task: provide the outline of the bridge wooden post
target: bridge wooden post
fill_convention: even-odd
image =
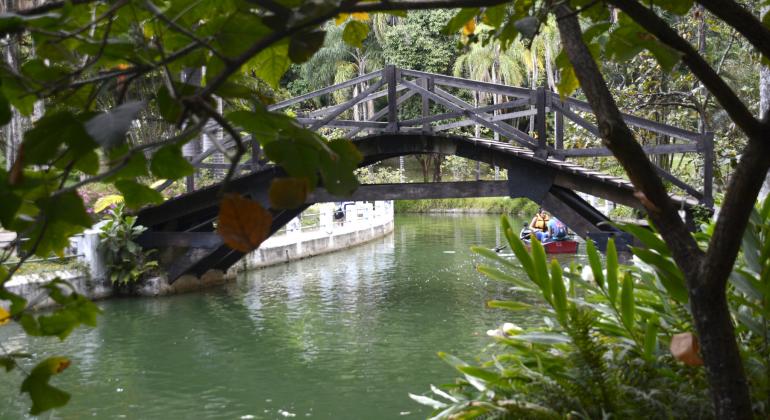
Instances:
[[[547,98],[545,88],[543,87],[538,87],[535,93],[536,97],[536,107],[537,113],[535,121],[537,126],[535,127],[538,138],[537,148],[535,154],[538,158],[546,159],[548,155],[547,144],[547,138],[546,103]]]
[[[430,116],[430,100],[428,96],[424,94],[421,94],[421,99],[422,103],[421,105],[422,117],[426,118]],[[434,92],[434,80],[430,78],[422,78],[418,80],[418,84],[425,89],[430,92]],[[425,134],[433,134],[433,129],[430,122],[424,122],[422,128],[422,132]]]
[[[387,106],[388,112],[388,123],[385,131],[389,133],[395,133],[399,131],[397,116],[397,92],[398,74],[396,66],[388,63],[383,70],[383,77],[387,86],[387,94],[388,102]]]
[[[710,208],[713,207],[713,183],[714,161],[714,132],[705,132],[702,136],[702,141],[704,160],[704,170],[703,174],[704,178],[703,184],[704,188],[703,195],[703,204]]]
[[[554,108],[554,148],[560,150],[564,148],[564,114],[555,109]],[[560,101],[561,107],[566,109],[568,106],[568,104]],[[552,101],[556,99],[553,97]]]

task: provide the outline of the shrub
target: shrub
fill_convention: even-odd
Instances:
[[[498,344],[490,360],[475,366],[444,353],[440,355],[463,375],[452,385],[440,389],[432,387],[433,396],[409,395],[417,402],[432,407],[436,418],[561,418],[565,417],[598,418],[612,417],[621,418],[713,418],[706,379],[697,350],[697,339],[688,356],[674,357],[669,349],[674,337],[690,339],[693,329],[684,277],[675,264],[666,245],[656,233],[636,226],[622,226],[644,244],[645,248],[633,248],[635,266],[619,265],[615,245],[610,240],[604,263],[591,242],[587,243],[589,266],[563,268],[554,260],[548,265],[543,247],[536,240],[528,252],[510,225],[504,216],[502,222],[506,237],[519,262],[512,262],[485,248],[473,249],[491,264],[477,266],[478,270],[492,279],[510,283],[514,296],[533,295],[543,304],[533,305],[514,300],[488,302],[489,307],[517,311],[531,311],[543,316],[544,326],[523,330],[510,323],[491,333]],[[770,199],[753,214],[744,236],[742,254],[733,272],[728,296],[736,326],[737,337],[751,386],[755,415],[765,418],[768,414],[770,364],[768,319],[770,315]],[[695,235],[699,241],[708,242],[712,226]],[[524,268],[527,279],[518,278],[519,268]]]
[[[157,267],[157,262],[149,259],[151,252],[146,252],[133,240],[146,230],[143,226],[135,225],[137,216],[129,216],[124,214],[124,205],[120,203],[114,209],[109,210],[109,218],[104,225],[100,234],[100,241],[99,248],[104,251],[111,282],[118,287],[129,285],[140,281],[143,275]]]

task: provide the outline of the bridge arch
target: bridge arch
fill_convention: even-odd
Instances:
[[[508,169],[508,179],[504,181],[482,181],[458,183],[398,184],[363,185],[351,197],[336,197],[326,193],[322,186],[309,196],[305,205],[295,209],[273,211],[274,218],[271,235],[313,203],[354,199],[361,200],[438,198],[503,195],[528,198],[544,206],[584,238],[592,234],[614,234],[614,228],[598,224],[608,219],[573,192],[580,191],[634,207],[641,208],[633,193],[633,187],[625,180],[596,172],[557,159],[540,157],[528,149],[489,140],[445,135],[392,133],[374,135],[352,140],[363,156],[361,167],[399,156],[433,153],[453,155]],[[230,249],[214,231],[214,224],[219,211],[219,186],[215,185],[171,199],[159,205],[141,210],[138,215],[138,223],[149,228],[137,241],[146,248],[161,248],[160,257],[172,281],[184,274],[202,275],[211,268],[225,271],[242,257],[243,253]],[[270,166],[232,180],[229,188],[268,207],[268,192],[272,180],[287,175],[280,167]],[[693,200],[681,199],[683,205],[690,206],[698,203]]]

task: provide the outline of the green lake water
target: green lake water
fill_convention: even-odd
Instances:
[[[425,418],[428,412],[408,398],[407,393],[422,393],[455,377],[455,372],[435,355],[440,350],[468,359],[494,351],[485,331],[506,322],[525,324],[539,321],[485,308],[485,301],[515,297],[506,285],[489,280],[474,271],[478,259],[468,250],[471,245],[493,247],[502,240],[497,216],[398,216],[394,233],[356,248],[242,274],[235,283],[203,292],[162,298],[118,299],[99,302],[104,312],[96,328],[80,328],[64,341],[28,338],[15,326],[0,327],[0,339],[7,350],[34,350],[36,360],[52,355],[68,355],[74,363],[52,382],[74,395],[68,405],[41,418],[170,419],[279,419],[286,418],[357,419]],[[28,398],[18,393],[21,375],[0,373],[0,419],[23,418],[30,405]]]

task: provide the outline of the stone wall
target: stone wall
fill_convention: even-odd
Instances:
[[[226,273],[219,270],[210,270],[202,276],[185,275],[170,284],[164,275],[147,279],[134,292],[141,296],[159,296],[191,292],[222,284],[231,279],[239,272],[287,262],[348,248],[385,236],[393,231],[393,202],[348,203],[344,219],[335,221],[334,216],[335,206],[331,203],[320,204],[317,223],[303,228],[300,219],[291,220],[284,232],[268,239],[256,250],[246,255]],[[15,276],[7,285],[11,291],[34,303],[34,308],[42,308],[54,304],[45,295],[42,285],[58,277],[70,283],[77,292],[95,300],[112,297],[114,292],[107,275],[103,256],[98,249],[98,229],[94,228],[72,239],[73,246],[87,269],[80,271],[63,271],[19,276]]]

